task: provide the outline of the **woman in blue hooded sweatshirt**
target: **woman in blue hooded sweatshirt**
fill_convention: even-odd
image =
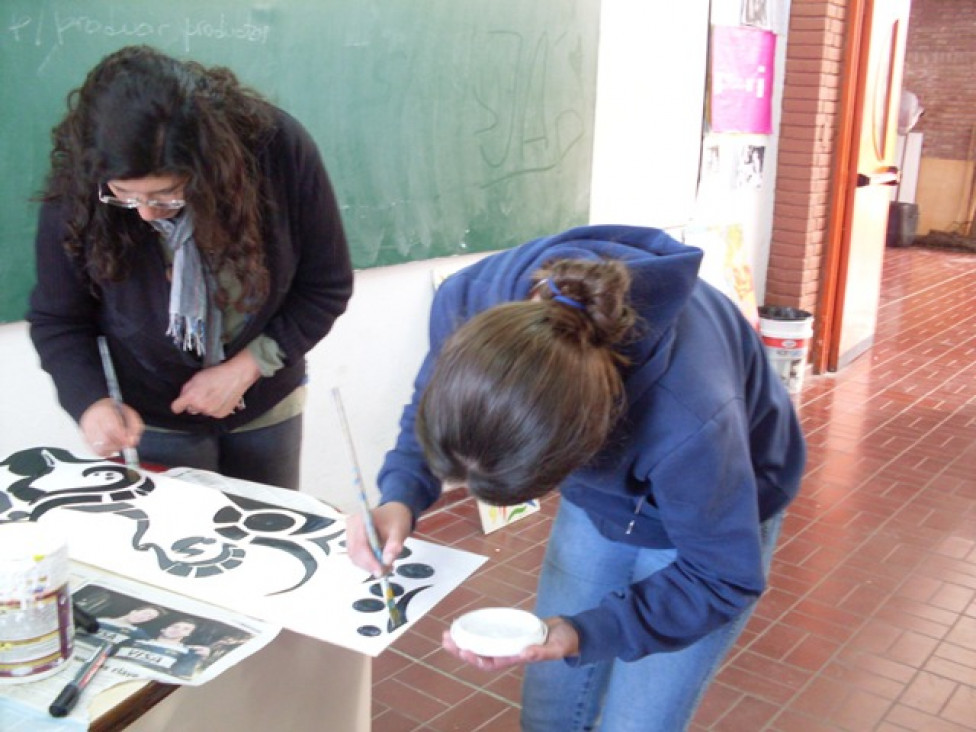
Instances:
[[[804,440],[788,394],[767,362],[758,334],[729,299],[697,277],[702,253],[655,229],[618,226],[581,227],[490,256],[450,277],[438,290],[430,317],[430,351],[417,378],[413,401],[404,409],[400,435],[377,477],[382,501],[372,514],[384,545],[383,564],[390,566],[422,511],[436,502],[443,483],[462,485],[486,503],[510,506],[558,489],[562,495],[539,582],[536,612],[549,626],[548,640],[512,658],[483,658],[459,649],[445,633],[444,648],[468,662],[490,670],[526,663],[522,704],[522,729],[543,732],[601,729],[611,732],[685,729],[718,665],[741,631],[764,588],[784,509],[798,492],[805,460]],[[373,573],[384,569],[370,553],[361,520],[352,518],[347,529],[352,560]]]

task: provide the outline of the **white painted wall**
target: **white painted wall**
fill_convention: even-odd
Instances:
[[[775,200],[776,175],[786,59],[786,52],[791,0],[766,0],[766,11],[770,28],[776,35],[776,45],[772,97],[772,135],[719,135],[727,143],[736,141],[728,138],[739,138],[739,142],[766,146],[762,188],[757,191],[737,191],[728,196],[717,206],[707,205],[708,211],[699,206],[695,216],[706,222],[710,219],[725,222],[738,221],[742,226],[747,259],[753,274],[756,301],[761,305],[764,301],[765,285],[771,244],[773,211]],[[711,24],[716,25],[736,25],[740,23],[743,0],[716,0],[711,6]]]
[[[701,140],[709,26],[709,0],[686,0],[664,4],[629,0],[602,0],[590,217],[592,223],[624,223],[678,230],[690,220],[694,204]]]
[[[644,224],[679,231],[692,212],[698,163],[708,17],[706,0],[662,4],[603,0],[591,210],[591,221]],[[401,406],[410,397],[413,377],[427,348],[427,315],[433,292],[433,273],[469,264],[484,254],[358,271],[349,311],[339,319],[332,333],[310,353],[310,389],[305,421],[302,489],[348,512],[356,509],[351,470],[331,394],[332,385],[340,387],[367,487],[371,492],[384,452],[394,443]],[[0,457],[27,446],[51,445],[86,454],[76,426],[58,406],[51,380],[41,369],[28,337],[26,323],[0,325]],[[772,186],[770,181],[755,213],[758,229],[770,230]],[[769,235],[765,253],[752,253],[764,265],[754,271],[764,274]],[[782,73],[778,75],[775,121],[777,125]],[[720,0],[719,4],[739,8],[739,0]],[[767,159],[769,171],[775,170],[775,160]]]
[[[356,272],[355,292],[347,312],[338,320],[331,334],[309,354],[309,395],[306,410],[301,489],[320,497],[344,511],[355,510],[357,496],[353,489],[352,467],[331,392],[333,386],[339,387],[366,487],[375,496],[374,482],[385,452],[391,448],[398,432],[398,421],[403,406],[412,396],[413,379],[427,350],[428,315],[436,278],[480,259],[485,253]]]

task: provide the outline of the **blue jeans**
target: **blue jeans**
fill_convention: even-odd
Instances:
[[[168,467],[189,467],[212,471],[231,477],[295,490],[299,488],[301,446],[303,431],[302,415],[298,415],[278,424],[247,431],[211,435],[180,432],[163,432],[146,429],[138,446],[140,461]]]
[[[611,661],[572,668],[562,661],[537,663],[526,666],[523,687],[521,725],[525,732],[577,732],[600,729],[610,732],[677,732],[686,729],[714,673],[744,627],[755,606],[755,602],[738,618],[678,652],[653,654],[634,662]],[[649,575],[675,561],[675,549],[646,549],[612,542],[601,535],[580,508],[563,499],[552,530],[539,583],[536,612],[541,618],[571,614],[597,606],[605,594]],[[767,575],[782,521],[782,513],[766,521],[761,527],[764,568]]]

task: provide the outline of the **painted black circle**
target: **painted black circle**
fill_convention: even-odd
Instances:
[[[385,608],[385,604],[380,600],[372,598],[364,598],[353,602],[353,609],[360,612],[368,612],[366,613],[379,612]]]
[[[431,577],[434,573],[434,569],[429,565],[418,563],[399,564],[396,568],[396,573],[405,578],[412,579],[425,579]]]
[[[295,519],[291,516],[275,512],[262,512],[249,515],[243,522],[244,526],[253,531],[262,532],[279,532],[293,527],[296,523]]]

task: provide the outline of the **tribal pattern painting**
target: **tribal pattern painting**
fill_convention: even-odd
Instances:
[[[411,539],[393,567],[391,582],[398,608],[407,622],[398,628],[380,619],[386,611],[377,582],[351,564],[345,552],[344,515],[307,495],[272,488],[275,504],[241,493],[188,483],[162,474],[139,473],[135,479],[124,466],[102,459],[81,458],[59,448],[39,447],[16,452],[0,462],[0,523],[33,519],[66,537],[71,558],[240,612],[352,649],[375,656],[484,562],[483,557]]]

